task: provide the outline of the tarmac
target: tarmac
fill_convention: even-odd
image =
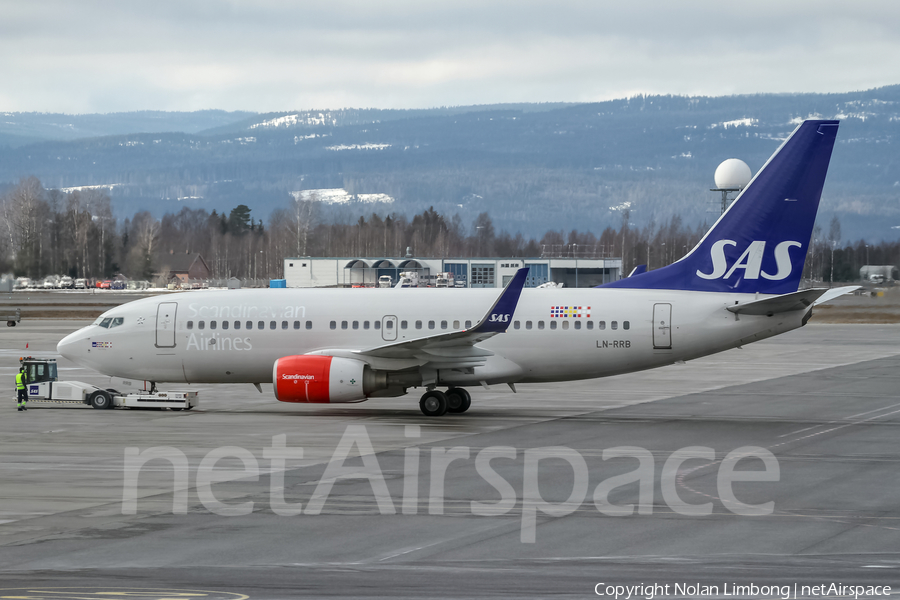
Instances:
[[[534,598],[589,598],[626,586],[659,584],[654,597],[783,597],[823,597],[805,585],[900,586],[900,324],[811,324],[797,331],[682,365],[599,380],[485,389],[472,389],[473,403],[468,413],[427,419],[418,411],[418,394],[351,405],[292,405],[276,402],[270,387],[260,394],[251,386],[198,386],[202,404],[192,411],[95,410],[88,407],[32,403],[26,413],[16,413],[11,389],[19,355],[54,356],[56,342],[85,321],[24,320],[18,327],[1,330],[0,377],[11,385],[0,433],[0,598]],[[758,481],[737,481],[730,487],[738,502],[759,507],[756,514],[742,514],[719,481],[726,466],[758,475]],[[60,377],[110,387],[109,379],[60,359]],[[637,456],[650,457],[650,491],[622,478],[639,467]],[[693,448],[707,457],[687,459],[676,472],[664,472],[676,452]],[[152,450],[174,460],[156,459],[136,468],[132,456]],[[278,443],[303,455],[272,461]],[[176,481],[185,481],[186,493],[172,491]],[[622,446],[627,458],[608,456]]]

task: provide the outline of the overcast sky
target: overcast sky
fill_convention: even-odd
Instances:
[[[842,92],[900,83],[900,3],[896,0],[791,0],[713,1],[701,0],[619,1],[581,0],[371,0],[282,1],[278,0],[0,0],[0,110],[79,113],[142,110],[194,110],[211,108],[265,112],[298,109],[352,107],[407,108],[511,102],[594,101],[644,93],[708,95],[767,92]]]

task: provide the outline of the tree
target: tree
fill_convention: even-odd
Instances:
[[[475,220],[473,224],[475,243],[474,251],[476,256],[490,256],[494,253],[495,231],[491,218],[487,212],[482,212]]]
[[[228,219],[228,231],[235,234],[241,234],[246,232],[252,228],[252,223],[250,214],[251,210],[248,206],[241,204],[231,210]]]
[[[154,254],[157,250],[160,233],[160,222],[153,217],[148,211],[143,211],[136,214],[131,223],[131,232],[130,237],[134,242],[128,257],[129,270],[133,274],[137,274],[146,279],[150,279],[154,273]]]
[[[831,248],[830,273],[829,282],[833,284],[834,278],[834,251],[836,244],[841,240],[841,229],[840,222],[836,214],[834,215],[831,222],[829,232],[828,238]]]
[[[44,190],[39,180],[33,176],[22,179],[3,201],[3,214],[6,225],[6,234],[8,238],[16,271],[33,278],[39,277],[42,273],[42,261],[44,224],[49,211],[47,203],[43,200]]]

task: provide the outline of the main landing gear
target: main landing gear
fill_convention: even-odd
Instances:
[[[420,408],[423,414],[427,416],[441,416],[447,413],[461,414],[467,411],[471,405],[471,395],[463,388],[454,388],[447,389],[447,393],[437,390],[431,390],[425,393],[420,400]]]

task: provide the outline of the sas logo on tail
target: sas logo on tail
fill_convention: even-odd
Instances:
[[[498,314],[494,313],[496,314],[492,314],[489,321],[493,323],[509,323],[510,314]]]
[[[762,271],[762,262],[766,246],[766,241],[753,241],[733,265],[729,268],[725,253],[725,246],[737,246],[737,242],[730,240],[719,240],[712,245],[710,252],[712,263],[712,270],[709,274],[697,269],[696,276],[709,280],[722,278],[729,279],[739,268],[744,271],[744,279],[759,279],[760,275],[767,280],[782,280],[790,276],[792,269],[792,264],[789,251],[791,247],[802,247],[801,243],[794,241],[784,241],[776,245],[773,251],[776,264],[777,272],[773,274]]]

